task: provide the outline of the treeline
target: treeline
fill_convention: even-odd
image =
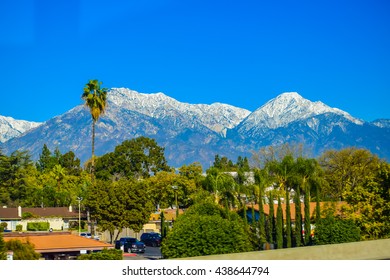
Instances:
[[[97,220],[100,230],[108,230],[113,233],[115,229],[130,227],[137,231],[148,221],[150,214],[156,210],[176,206],[176,198],[179,208],[186,209],[200,201],[211,201],[227,212],[238,212],[251,230],[251,239],[253,244],[275,243],[280,247],[310,245],[310,226],[326,216],[351,221],[358,227],[360,239],[372,239],[388,237],[390,230],[390,164],[366,150],[354,148],[326,151],[318,159],[306,158],[300,150],[287,145],[277,148],[265,148],[253,154],[252,158],[240,157],[235,161],[216,154],[213,165],[204,172],[200,164],[195,163],[175,169],[168,165],[164,155],[164,148],[158,146],[154,139],[141,137],[122,142],[113,152],[95,158],[93,162],[94,176],[91,176],[91,160],[82,166],[72,151],[62,154],[58,148],[51,152],[45,144],[38,160],[34,163],[27,152],[17,151],[8,156],[0,153],[0,202],[2,206],[15,207],[48,207],[78,205],[77,198],[82,198],[82,207],[89,210],[92,219]],[[344,201],[345,205],[336,211],[320,208],[320,202]],[[295,222],[291,222],[291,212],[290,205],[293,201],[295,208]],[[310,202],[316,202],[315,216],[311,216]],[[265,204],[270,208],[269,215],[264,215]],[[276,206],[285,204],[285,210],[279,214],[282,208]],[[304,209],[300,210],[302,201]],[[259,214],[253,212],[255,207]]]

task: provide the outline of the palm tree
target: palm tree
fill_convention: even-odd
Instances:
[[[97,80],[90,80],[85,86],[83,91],[82,98],[85,102],[85,106],[89,108],[92,118],[92,146],[91,169],[91,174],[94,179],[94,173],[95,165],[94,167],[95,147],[95,127],[96,123],[101,115],[105,112],[107,101],[107,88],[101,88],[102,83]]]

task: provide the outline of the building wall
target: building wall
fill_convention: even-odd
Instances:
[[[22,225],[22,231],[26,231],[27,229],[27,224],[31,222],[49,222],[50,226],[53,230],[63,230],[65,224],[62,218],[56,217],[52,217],[54,218],[45,218],[31,219],[19,221],[19,222],[17,223]]]

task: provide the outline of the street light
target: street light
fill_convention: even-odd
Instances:
[[[81,234],[81,217],[80,204],[82,200],[82,197],[77,197],[78,204],[79,220],[78,226],[79,228],[79,237]]]
[[[178,205],[177,194],[178,186],[174,185],[172,187],[173,191],[174,189],[175,196],[176,212],[176,220],[179,214],[179,209]]]

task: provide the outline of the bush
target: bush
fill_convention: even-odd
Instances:
[[[6,244],[3,238],[3,236],[1,232],[0,235],[0,260],[6,260],[7,258],[7,254],[6,256],[7,251]]]
[[[78,257],[78,260],[123,260],[123,253],[121,250],[115,249],[104,249],[100,252],[99,252],[88,254],[83,254]]]
[[[212,203],[207,203],[196,204],[192,206],[182,215],[177,219],[172,230],[168,234],[164,240],[161,250],[164,258],[179,258],[208,255],[233,253],[251,251],[252,247],[249,238],[249,231],[241,219],[236,213],[232,213],[227,216],[226,211],[217,206]]]
[[[5,222],[1,222],[0,225],[1,229],[2,228],[4,229],[2,230],[7,229],[8,224]]]
[[[23,226],[19,224],[17,225],[16,226],[16,231],[21,232],[23,228]]]
[[[13,252],[13,259],[16,260],[36,260],[40,258],[40,254],[36,252],[35,253],[34,245],[28,241],[24,243],[23,244],[20,240],[12,239],[7,242],[6,241],[6,246],[7,250],[12,250]]]
[[[30,231],[45,231],[49,230],[50,226],[50,223],[48,222],[29,222],[31,223],[27,223],[27,230]]]
[[[38,218],[39,217],[30,212],[23,212],[22,215],[22,219]]]
[[[332,244],[336,244],[350,242],[361,241],[360,228],[355,224],[353,220],[347,219],[342,219],[333,215],[329,215],[324,218],[320,219],[316,225],[315,232],[315,245]]]

